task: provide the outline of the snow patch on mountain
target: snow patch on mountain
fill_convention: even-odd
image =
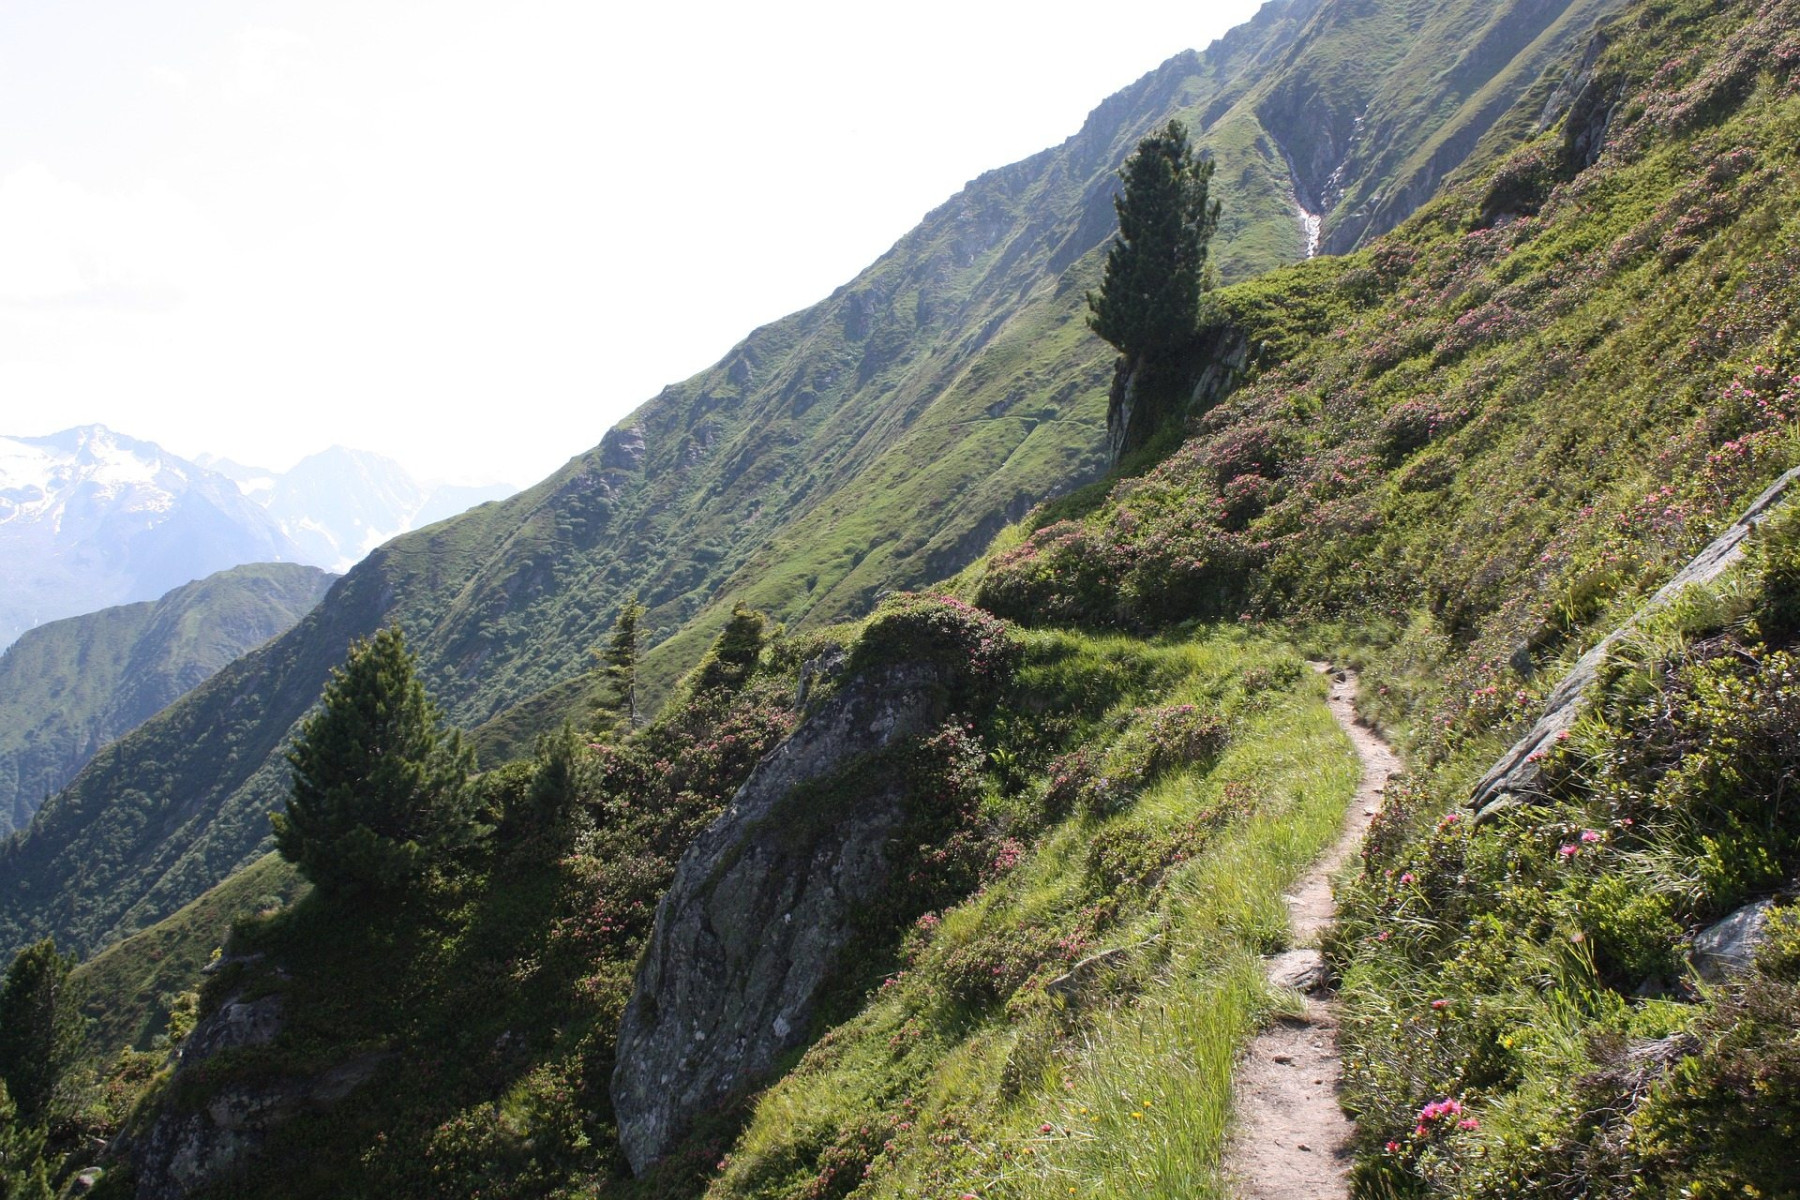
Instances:
[[[9,584],[0,596],[0,647],[39,623],[125,603],[154,599],[187,582],[245,563],[300,560],[300,551],[260,507],[246,499],[235,483],[147,442],[121,435],[101,425],[87,425],[43,437],[0,437],[0,574]]]

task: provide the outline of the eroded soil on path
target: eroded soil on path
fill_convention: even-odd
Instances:
[[[1226,1174],[1237,1195],[1247,1200],[1324,1200],[1346,1196],[1352,1129],[1338,1102],[1340,1069],[1333,1002],[1317,993],[1325,976],[1316,946],[1319,934],[1334,916],[1331,877],[1356,853],[1380,804],[1390,777],[1401,770],[1400,760],[1381,737],[1359,721],[1354,706],[1358,678],[1353,671],[1330,671],[1330,710],[1352,741],[1363,771],[1340,838],[1288,895],[1293,949],[1268,961],[1270,979],[1305,993],[1305,1016],[1281,1021],[1253,1039],[1239,1065],[1235,1087],[1236,1129],[1226,1158]]]

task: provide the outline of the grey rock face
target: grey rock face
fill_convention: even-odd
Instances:
[[[1617,82],[1605,83],[1596,78],[1598,60],[1612,40],[1610,32],[1603,29],[1596,32],[1576,69],[1547,105],[1540,125],[1547,129],[1566,114],[1563,149],[1565,165],[1576,170],[1585,169],[1597,161],[1604,147],[1606,135],[1621,100],[1623,89]]]
[[[264,1045],[272,1041],[282,1028],[282,1000],[279,994],[271,994],[252,1001],[245,1001],[238,997],[227,1000],[213,1013],[197,1024],[183,1044],[177,1058],[181,1068],[190,1068],[227,1049]]]
[[[1227,328],[1211,336],[1197,349],[1193,384],[1183,412],[1172,414],[1152,403],[1148,413],[1142,369],[1120,360],[1112,386],[1107,421],[1109,454],[1113,462],[1150,439],[1164,420],[1177,416],[1200,414],[1216,405],[1234,389],[1248,364],[1249,348],[1240,331]]]
[[[620,470],[634,470],[641,464],[646,452],[646,442],[641,430],[614,427],[603,437],[600,448],[602,465],[606,468]]]
[[[1584,696],[1615,643],[1647,615],[1668,604],[1689,585],[1713,581],[1744,555],[1744,540],[1788,498],[1800,476],[1800,468],[1794,468],[1771,485],[1737,520],[1692,560],[1630,619],[1585,654],[1551,692],[1544,712],[1533,728],[1501,757],[1474,788],[1469,804],[1478,811],[1478,820],[1488,819],[1536,793],[1541,775],[1540,762],[1554,749],[1560,734],[1571,729],[1585,708]]]
[[[1749,969],[1754,963],[1756,951],[1766,939],[1766,928],[1773,901],[1764,899],[1745,906],[1695,935],[1690,953],[1690,961],[1702,979],[1716,983]]]
[[[723,814],[687,851],[657,912],[652,935],[620,1032],[612,1091],[622,1146],[634,1170],[641,1172],[665,1153],[696,1116],[763,1079],[781,1056],[807,1039],[816,1001],[852,935],[851,917],[885,888],[893,864],[888,845],[906,818],[904,785],[889,772],[857,767],[860,759],[932,727],[942,717],[943,677],[935,667],[897,666],[851,682],[760,763]],[[854,802],[824,802],[802,785],[835,778],[834,796],[854,795]]]
[[[307,1109],[321,1107],[340,1099],[371,1077],[385,1055],[365,1053],[315,1076],[274,1078],[230,1085],[212,1093],[198,1110],[165,1107],[132,1153],[137,1200],[178,1200],[217,1181],[255,1153],[271,1129]],[[248,1001],[235,996],[199,1022],[183,1044],[177,1060],[176,1080],[223,1051],[270,1044],[283,1026],[281,996],[274,994]]]

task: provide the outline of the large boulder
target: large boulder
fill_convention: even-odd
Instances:
[[[935,727],[946,715],[949,667],[916,663],[883,668],[847,683],[759,764],[725,811],[690,847],[657,911],[652,936],[620,1031],[612,1090],[622,1149],[639,1173],[664,1154],[698,1114],[726,1103],[767,1077],[783,1056],[808,1041],[819,998],[837,971],[858,909],[881,895],[896,865],[891,843],[908,816],[905,782],[879,752]]]
[[[229,1084],[212,1091],[195,1106],[166,1101],[147,1131],[131,1147],[136,1200],[178,1200],[220,1181],[259,1149],[271,1130],[302,1112],[330,1106],[371,1077],[385,1055],[367,1052],[314,1075],[285,1075]],[[175,1084],[193,1077],[199,1067],[227,1051],[264,1046],[274,1041],[284,1026],[282,997],[274,993],[251,999],[234,994],[195,1026],[183,1043],[176,1060]],[[181,1090],[177,1085],[168,1092],[177,1096]]]

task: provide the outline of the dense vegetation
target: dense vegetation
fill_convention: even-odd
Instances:
[[[398,622],[420,655],[422,676],[453,724],[472,732],[487,766],[518,756],[604,689],[587,668],[626,596],[645,602],[642,688],[652,708],[705,652],[738,601],[796,629],[863,616],[887,590],[926,586],[976,559],[998,529],[1042,500],[1101,474],[1111,353],[1084,328],[1083,293],[1099,284],[1101,248],[1113,231],[1114,172],[1143,134],[1179,116],[1216,165],[1210,190],[1224,205],[1212,258],[1224,281],[1241,280],[1307,253],[1293,198],[1341,187],[1346,200],[1323,219],[1326,237],[1387,228],[1423,199],[1560,53],[1578,48],[1593,17],[1622,0],[1375,0],[1286,0],[1202,53],[1184,52],[1104,103],[1066,143],[974,181],[822,304],[755,331],[711,369],[662,393],[558,474],[513,498],[397,539],[357,566],[315,615],[258,654],[239,662],[93,763],[8,852],[0,876],[0,944],[12,949],[47,934],[89,953],[169,914],[268,849],[266,815],[286,793],[281,748],[353,641]]]
[[[1175,1196],[1214,1168],[1226,1109],[1218,1063],[1269,1000],[1256,980],[1255,954],[1282,942],[1280,890],[1335,830],[1355,768],[1321,703],[1317,678],[1289,651],[1237,631],[1154,643],[1056,633],[1020,635],[957,602],[906,597],[883,608],[865,625],[769,643],[749,664],[730,642],[703,663],[656,722],[618,742],[588,742],[569,731],[543,741],[535,758],[486,775],[477,785],[497,832],[415,886],[343,905],[318,896],[237,930],[225,968],[209,976],[197,1008],[208,1012],[226,997],[279,993],[291,1020],[274,1044],[215,1054],[164,1101],[189,1107],[254,1079],[303,1077],[347,1060],[376,1063],[372,1080],[321,1118],[283,1126],[227,1194],[540,1195],[580,1186],[647,1195],[690,1195],[715,1174],[723,1194],[781,1194],[781,1183],[883,1176],[899,1192],[974,1172],[1003,1173],[1012,1157],[944,1149],[914,1163],[880,1141],[950,1147],[927,1130],[996,1128],[1025,1147],[1052,1108],[1095,1127],[1134,1120],[1103,1095],[1137,1064],[1081,1053],[1093,1030],[1129,1027],[1202,1054],[1191,1075],[1160,1082],[1153,1097],[1200,1158],[1170,1157],[1164,1191]],[[825,1028],[850,1017],[806,1059],[790,1087],[701,1128],[647,1180],[631,1182],[610,1131],[611,1043],[655,905],[683,848],[794,718],[794,673],[834,645],[847,646],[846,678],[891,662],[941,661],[962,671],[939,727],[837,777],[843,804],[874,774],[902,771],[917,809],[907,837],[921,858],[863,920],[868,933],[837,984]],[[1072,1146],[1067,1167],[1103,1180],[1121,1168],[1117,1145],[1097,1156]],[[964,1081],[954,1100],[934,1101],[933,1077],[954,1063]],[[869,1104],[883,1104],[882,1138],[869,1141]],[[716,1170],[740,1125],[746,1130],[726,1172]],[[1204,1115],[1178,1117],[1189,1097],[1205,1102]],[[809,704],[818,705],[836,683],[814,683]],[[897,1037],[909,1052],[882,1065]],[[1042,987],[1062,977],[1054,1004]],[[128,1186],[116,1166],[106,1187]]]
[[[1687,959],[1694,930],[1787,888],[1800,868],[1800,827],[1783,802],[1800,774],[1800,708],[1793,621],[1800,556],[1800,509],[1791,509],[1758,546],[1750,566],[1711,588],[1696,588],[1636,629],[1610,654],[1597,705],[1550,757],[1544,802],[1475,827],[1466,813],[1444,812],[1445,767],[1420,774],[1384,815],[1334,942],[1355,1020],[1345,1030],[1366,1181],[1389,1194],[1474,1196],[1515,1195],[1718,1197],[1787,1195],[1796,1180],[1791,1141],[1800,1128],[1800,1065],[1793,1038],[1800,1021],[1800,909],[1767,909],[1769,936],[1752,970],[1734,975],[1705,960],[1698,979]]]

